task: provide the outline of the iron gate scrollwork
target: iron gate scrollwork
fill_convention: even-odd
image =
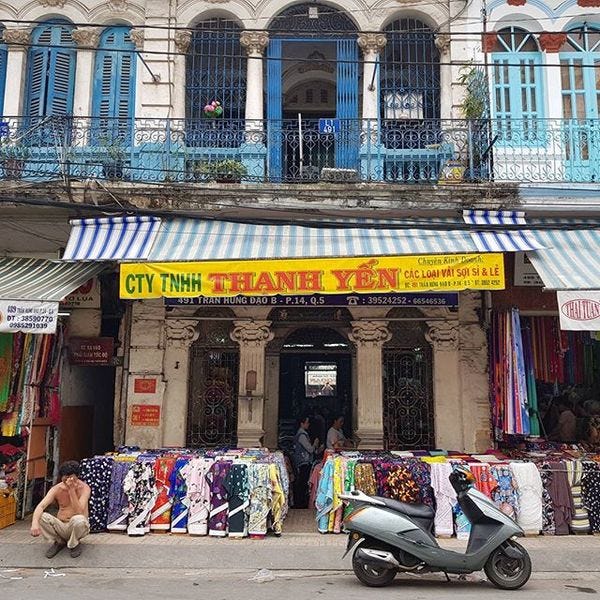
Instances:
[[[187,447],[206,447],[235,446],[237,442],[237,409],[239,370],[239,354],[237,345],[229,337],[229,323],[220,322],[208,327],[207,334],[199,338],[190,348],[190,373],[187,430]]]
[[[432,371],[432,348],[423,340],[418,346],[404,347],[392,347],[384,349],[384,436],[386,449],[392,450],[407,449],[427,449],[435,447]]]

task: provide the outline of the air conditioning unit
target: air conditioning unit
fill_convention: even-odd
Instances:
[[[357,169],[329,168],[321,168],[320,180],[325,182],[346,183],[353,183],[359,180]]]

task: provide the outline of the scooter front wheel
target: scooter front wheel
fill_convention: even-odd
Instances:
[[[375,567],[365,562],[355,554],[354,554],[352,562],[353,570],[360,582],[369,587],[384,587],[390,584],[394,579],[397,573],[395,569],[388,569],[379,567]]]
[[[509,544],[521,554],[521,558],[515,558],[508,555],[503,546],[496,548],[489,557],[485,565],[484,570],[489,580],[498,588],[508,590],[515,590],[521,587],[529,580],[532,569],[531,560],[527,551],[519,544],[514,541]]]

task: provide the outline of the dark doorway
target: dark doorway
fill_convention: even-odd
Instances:
[[[298,419],[304,415],[315,416],[311,421],[310,438],[318,437],[323,444],[327,432],[335,415],[344,415],[346,433],[349,438],[352,434],[352,381],[350,343],[333,329],[305,329],[294,332],[286,341],[280,359],[279,434],[279,444],[285,449],[289,445],[296,431]]]

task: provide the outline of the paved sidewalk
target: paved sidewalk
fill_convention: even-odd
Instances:
[[[348,559],[341,561],[346,542],[346,535],[284,532],[281,538],[270,536],[261,540],[198,537],[153,533],[141,538],[131,538],[124,534],[110,533],[90,535],[84,540],[82,556],[74,560],[64,551],[50,561],[43,556],[47,545],[44,540],[29,537],[29,522],[20,522],[0,531],[0,567],[46,568],[51,566],[57,568],[79,567],[84,568],[139,568],[166,569],[176,567],[185,569],[242,567],[246,569],[297,570],[319,571],[326,570],[347,570],[351,568]],[[557,573],[600,572],[600,536],[583,536],[545,537],[525,538],[522,542],[530,551],[536,572]],[[456,550],[463,548],[465,543],[455,540],[441,540],[441,545]]]

